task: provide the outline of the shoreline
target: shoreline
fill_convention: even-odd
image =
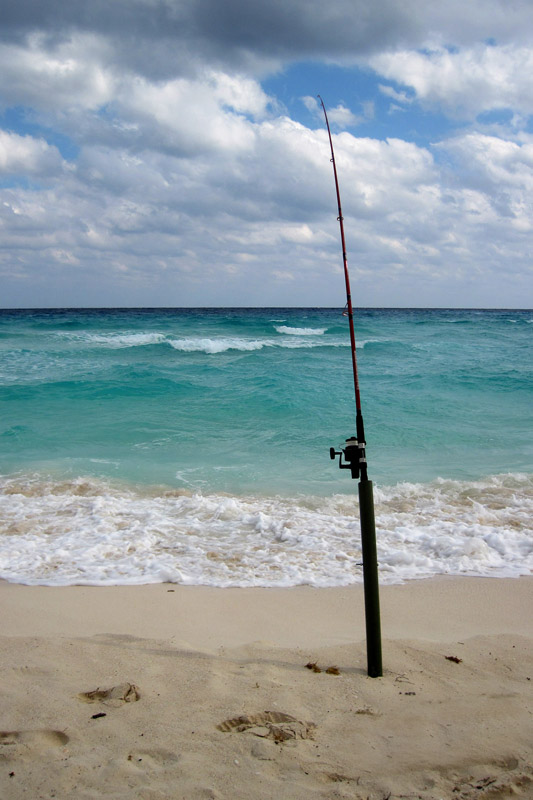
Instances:
[[[323,646],[360,641],[365,637],[363,584],[346,587],[319,588],[304,586],[285,588],[185,586],[167,583],[126,586],[69,586],[65,587],[31,586],[0,581],[0,602],[4,610],[0,625],[0,636],[78,635],[82,618],[84,635],[118,633],[149,638],[172,638],[194,648],[244,645],[256,641],[267,641],[275,646]],[[533,616],[525,613],[526,608],[533,608],[533,577],[503,578],[438,576],[380,588],[382,638],[446,641],[473,634],[513,633],[533,637]]]
[[[367,678],[362,586],[331,589],[219,589],[162,584],[114,587],[36,587],[0,582],[0,671],[0,796],[5,800],[29,798],[139,800],[381,800],[411,797],[426,800],[531,797],[533,790],[533,697],[533,578],[437,578],[381,588],[384,677]],[[305,667],[316,662],[318,673]]]

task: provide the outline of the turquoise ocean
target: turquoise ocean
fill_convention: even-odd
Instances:
[[[347,319],[340,309],[221,309],[0,310],[0,579],[27,584],[135,584],[164,582],[218,586],[348,585],[362,580],[356,481],[329,458],[329,449],[355,433],[355,406]],[[533,311],[363,309],[355,311],[357,352],[370,477],[374,483],[380,576],[384,584],[443,574],[505,576],[529,575],[533,567]]]

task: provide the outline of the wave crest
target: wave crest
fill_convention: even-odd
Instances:
[[[192,338],[174,339],[167,339],[168,344],[175,349],[184,352],[203,352],[209,354],[213,354],[225,352],[229,350],[250,351],[261,350],[267,342],[255,340],[248,340],[240,338],[222,338],[218,339],[204,338]]]
[[[291,327],[284,325],[274,326],[276,331],[279,333],[287,335],[303,336],[322,335],[326,332],[327,328],[301,328]]]

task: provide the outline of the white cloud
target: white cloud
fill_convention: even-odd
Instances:
[[[419,101],[440,105],[449,114],[473,120],[480,113],[498,109],[510,109],[527,114],[533,114],[533,88],[530,78],[533,68],[533,47],[493,46],[479,44],[475,46],[454,51],[442,48],[428,52],[417,52],[409,50],[382,53],[369,58],[369,63],[380,75],[413,89]],[[406,102],[405,93],[383,87],[382,91],[399,101]]]
[[[496,37],[501,42],[526,43],[530,40],[531,8],[529,0],[414,0],[373,0],[288,0],[274,3],[269,0],[180,0],[91,0],[89,14],[86,0],[3,0],[2,36],[5,42],[19,42],[34,31],[42,32],[51,48],[61,39],[81,33],[110,42],[107,63],[154,80],[165,80],[178,75],[193,75],[197,64],[208,64],[225,72],[246,71],[249,75],[256,69],[280,67],[284,62],[316,59],[345,60],[400,47],[410,49],[454,43],[462,46]]]
[[[381,93],[388,97],[389,97],[398,102],[404,104],[410,104],[413,100],[413,98],[407,95],[406,92],[398,92],[392,87],[380,84],[378,87]]]
[[[310,96],[303,96],[301,99],[308,111],[316,115],[322,114],[322,110],[320,105],[316,97]]]
[[[55,25],[28,33],[27,15],[20,15],[20,27],[0,49],[0,90],[6,104],[30,107],[30,122],[44,124],[42,137],[0,133],[0,171],[5,175],[46,176],[45,187],[0,189],[1,270],[39,302],[77,304],[244,304],[343,302],[337,212],[328,141],[316,97],[302,98],[309,111],[317,114],[315,130],[279,113],[276,103],[262,88],[256,70],[302,57],[357,62],[373,51],[372,66],[395,86],[381,86],[382,94],[414,115],[417,100],[470,120],[483,111],[510,107],[514,116],[514,135],[488,135],[472,128],[430,150],[393,135],[385,140],[334,133],[348,247],[359,302],[395,304],[453,303],[462,287],[471,287],[467,303],[474,304],[473,276],[481,275],[499,303],[495,280],[503,264],[514,273],[507,292],[521,302],[530,271],[529,240],[533,210],[533,140],[522,131],[532,110],[531,51],[525,42],[526,6],[489,0],[434,2],[430,0],[332,2],[292,0],[277,4],[197,0],[190,4],[93,1],[90,28],[78,2],[67,5]],[[374,116],[373,100],[360,101],[355,93],[328,112],[335,131],[350,126]],[[52,143],[69,135],[80,150],[68,165]],[[513,37],[514,44],[483,45],[477,40],[497,25],[500,37]],[[41,0],[32,19],[39,20],[52,8],[51,0]]]
[[[374,105],[372,101],[362,103],[363,116],[355,114],[341,102],[334,108],[327,109],[328,118],[330,123],[342,129],[359,125],[365,118],[370,119],[374,116]],[[321,105],[316,98],[309,96],[304,96],[301,99],[306,108],[319,120],[323,120],[323,110]]]
[[[209,85],[213,86],[215,96],[220,104],[228,107],[237,113],[248,114],[258,117],[264,116],[267,110],[269,99],[257,81],[242,75],[231,75],[218,71],[209,71],[206,75]]]
[[[533,137],[523,134],[521,143],[479,133],[468,133],[448,140],[439,147],[454,155],[455,159],[459,162],[467,177],[475,175],[482,179],[486,190],[499,187],[522,188],[531,193],[533,202]]]
[[[141,136],[146,135],[154,147],[163,146],[177,151],[183,150],[189,154],[207,150],[247,150],[253,145],[253,130],[244,114],[264,114],[268,101],[258,84],[251,80],[211,73],[203,80],[192,80],[181,78],[154,84],[142,78],[136,78],[123,85],[123,90],[115,100],[114,108],[119,117],[134,125]]]
[[[0,174],[6,175],[41,176],[47,176],[61,173],[63,164],[60,154],[56,148],[47,144],[43,139],[36,139],[29,136],[24,136],[0,130]]]
[[[315,132],[284,118],[248,124],[252,147],[228,160],[223,148],[192,161],[148,151],[135,158],[116,149],[85,147],[77,170],[52,192],[44,194],[17,190],[19,226],[11,225],[6,244],[16,249],[22,261],[29,265],[35,248],[45,272],[91,266],[93,278],[106,285],[118,262],[128,291],[134,293],[167,286],[165,297],[186,287],[190,298],[194,297],[196,276],[202,274],[201,290],[214,302],[222,289],[218,272],[222,265],[240,265],[229,273],[238,282],[225,286],[229,299],[246,273],[250,288],[258,281],[264,286],[289,270],[296,280],[325,282],[338,265],[338,236],[334,193],[327,141],[323,129]],[[388,143],[358,138],[346,133],[335,136],[347,220],[351,219],[350,242],[357,248],[372,240],[385,257],[384,268],[391,257],[390,237],[393,230],[401,232],[405,254],[421,248],[406,227],[409,209],[418,215],[418,225],[439,205],[431,154],[395,139]],[[406,219],[398,217],[400,207]],[[199,272],[190,269],[197,262]]]
[[[248,145],[229,156],[224,143],[190,159],[149,148],[134,154],[125,149],[85,146],[75,169],[51,190],[35,192],[15,188],[3,193],[7,204],[0,208],[4,252],[17,253],[19,284],[25,274],[36,291],[45,275],[47,285],[68,285],[71,273],[86,277],[88,303],[97,285],[110,303],[129,304],[157,303],[266,303],[317,302],[334,303],[343,295],[341,282],[335,287],[340,260],[335,193],[325,129],[314,131],[285,117],[256,121],[242,118]],[[457,285],[470,280],[471,270],[482,264],[488,282],[501,264],[501,247],[513,257],[517,286],[530,267],[525,253],[520,253],[519,240],[530,216],[532,145],[479,136],[458,137],[447,144],[447,154],[458,170],[457,175],[444,173],[427,149],[398,139],[381,141],[345,133],[334,134],[349,255],[358,293],[367,302],[382,302],[406,304],[424,303],[424,294],[413,296],[408,287],[427,282],[429,287],[448,286],[451,268]],[[307,286],[305,296],[296,287]],[[462,179],[466,164],[471,171]],[[39,296],[47,297],[44,285]]]
[[[113,63],[110,43],[91,34],[77,33],[53,44],[42,34],[30,34],[24,44],[10,44],[0,47],[0,95],[7,105],[30,106],[43,114],[42,119],[51,124],[58,122],[77,139],[84,136],[92,140],[103,136],[110,141],[118,135],[132,143],[146,145],[149,138],[155,146],[164,146],[189,152],[220,147],[230,149],[250,146],[250,136],[243,115],[262,118],[267,112],[269,99],[257,81],[247,76],[223,73],[212,69],[203,69],[197,77],[183,77],[154,81],[128,71],[119,72]]]
[[[44,34],[32,33],[24,43],[4,44],[0,49],[0,95],[5,105],[25,105],[42,110],[64,110],[74,106],[89,109],[98,108],[111,100],[117,89],[113,74],[105,65],[107,46],[103,40],[87,34],[79,34],[61,42],[51,49]]]
[[[484,198],[486,208],[490,208],[494,224],[500,227],[499,239],[505,232],[505,228],[514,229],[518,231],[533,231],[533,137],[524,135],[521,143],[478,133],[469,133],[444,142],[440,147],[453,157],[456,166],[460,172],[466,195],[469,190]]]
[[[341,128],[345,128],[359,124],[362,118],[355,115],[348,108],[341,103],[334,108],[328,111],[328,115],[330,122]]]

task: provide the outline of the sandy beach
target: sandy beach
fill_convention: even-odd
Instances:
[[[362,587],[331,589],[215,589],[164,584],[129,587],[31,587],[0,583],[1,621],[0,797],[6,800],[25,798],[218,798],[351,798],[365,800],[533,797],[533,579],[441,578],[381,588],[384,677],[367,678]]]

